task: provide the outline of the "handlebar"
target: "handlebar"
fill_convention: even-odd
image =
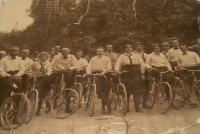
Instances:
[[[200,70],[189,70],[185,68],[181,68],[181,69],[176,70],[178,71],[182,71],[193,72],[200,72]]]
[[[153,71],[154,70],[160,73],[160,74],[164,74],[170,72],[174,72],[172,71],[163,71],[161,72],[156,69],[157,68],[153,68],[148,71]]]
[[[104,75],[96,74],[87,74],[87,76],[91,77],[91,76],[95,77],[96,76],[102,76],[106,79],[108,78]]]
[[[87,76],[85,75],[76,75],[75,78],[85,78]]]

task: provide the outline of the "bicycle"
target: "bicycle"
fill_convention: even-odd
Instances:
[[[39,94],[37,89],[36,88],[36,82],[37,78],[42,77],[44,77],[44,75],[35,75],[33,76],[33,80],[32,84],[31,89],[26,92],[26,94],[29,100],[31,109],[30,115],[28,117],[26,121],[27,124],[31,121],[33,116],[34,116],[37,111],[38,107],[38,103],[39,99],[38,96]]]
[[[171,85],[167,82],[163,82],[163,74],[170,72],[171,71],[168,71],[160,72],[156,69],[154,67],[153,69],[149,70],[151,71],[155,70],[153,71],[159,72],[159,77],[160,80],[159,81],[154,78],[150,81],[149,88],[149,92],[146,104],[150,107],[153,108],[155,103],[157,108],[158,106],[158,110],[160,114],[164,114],[171,108],[172,98],[172,89]]]
[[[126,88],[124,84],[122,82],[122,78],[121,78],[124,73],[129,73],[126,71],[121,71],[118,75],[118,80],[119,82],[116,87],[117,87],[117,103],[122,113],[122,116],[125,116],[127,112],[128,103],[129,103],[128,101]]]
[[[96,80],[97,76],[101,76],[98,74],[87,74],[88,77],[90,77],[88,81],[86,96],[86,109],[85,109],[86,111],[89,107],[89,116],[92,117],[94,113],[95,102],[98,97],[97,93],[96,89],[97,90],[96,84]],[[106,79],[108,78],[104,75],[100,75],[103,77]]]
[[[110,72],[112,76],[111,79],[111,89],[109,93],[109,98],[111,101],[111,108],[112,110],[116,110],[117,106],[117,85],[116,78],[118,81],[118,75],[114,72]]]
[[[81,107],[81,103],[83,98],[83,87],[81,83],[79,82],[77,82],[77,78],[85,78],[85,76],[80,75],[76,75],[75,77],[75,81],[73,86],[75,90],[76,90],[79,95],[80,102],[79,100],[80,104],[79,102],[79,107]]]
[[[195,104],[199,105],[199,103],[194,100],[192,100],[191,95],[191,90],[188,84],[189,83],[184,83],[180,78],[176,77],[175,78],[174,87],[175,87],[174,89],[175,93],[175,97],[177,104],[179,107],[183,107],[185,105],[185,101],[187,100],[191,100],[192,103]],[[200,72],[200,70],[188,70],[184,68],[180,68],[182,69],[177,70],[181,72],[182,75],[182,72],[190,72],[192,75],[194,79],[193,80],[194,83],[192,88],[196,91],[198,91],[200,94],[200,80],[197,79],[195,74],[196,72]],[[186,79],[188,78],[186,77],[185,77]]]
[[[2,127],[8,130],[12,130],[17,128],[19,127],[26,121],[27,117],[30,113],[30,104],[28,100],[27,96],[22,93],[15,93],[15,90],[18,88],[13,79],[11,80],[7,80],[9,81],[9,85],[7,90],[9,90],[11,91],[10,95],[11,96],[6,99],[5,100],[1,106],[0,111],[0,120]]]
[[[51,110],[55,118],[60,119],[64,119],[72,115],[77,109],[80,102],[79,97],[79,96],[76,90],[71,88],[65,88],[66,86],[64,80],[65,72],[70,72],[68,71],[57,71],[61,73],[61,79],[58,87],[59,89],[59,90],[55,96],[53,98],[51,102]],[[69,109],[68,113],[66,110],[66,106],[69,105]]]

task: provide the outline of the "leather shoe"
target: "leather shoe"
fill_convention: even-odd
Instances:
[[[42,116],[44,115],[40,112],[38,112],[37,111],[36,116]]]
[[[172,107],[172,108],[176,110],[180,110],[180,107],[177,106],[173,104]]]
[[[142,105],[143,109],[144,108],[150,109],[152,107],[150,107],[146,104]]]

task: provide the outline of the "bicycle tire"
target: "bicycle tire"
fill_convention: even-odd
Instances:
[[[79,100],[79,96],[76,90],[69,88],[67,88],[62,91],[58,92],[53,98],[51,102],[51,108],[52,114],[53,114],[55,118],[60,119],[64,119],[69,117],[76,112],[77,108],[78,108]],[[69,103],[70,103],[69,106],[71,111],[67,113],[66,113],[65,109],[66,111],[66,105],[67,103],[66,98],[67,96],[65,95],[68,95]],[[75,102],[76,103],[75,106],[71,105]],[[64,110],[63,113],[61,113],[62,111],[60,110]],[[60,95],[63,98],[59,98]],[[64,100],[59,100],[59,99],[63,99]],[[58,106],[57,103],[60,103]],[[73,106],[73,110],[72,108]]]
[[[77,83],[73,85],[77,88],[75,88],[79,95],[80,103],[79,102],[79,107],[81,107],[81,104],[83,96],[83,88],[81,83]]]
[[[156,82],[154,79],[150,81],[149,86],[149,90],[148,97],[146,103],[149,108],[153,108],[153,107],[155,103],[155,98],[156,86]]]
[[[117,96],[118,105],[121,111],[123,117],[124,116],[125,116],[127,112],[127,94],[126,89],[124,84],[118,84],[118,92],[119,92]],[[120,88],[119,89],[120,86],[122,89],[120,94],[119,90]]]
[[[28,99],[24,94],[20,93],[16,93],[15,95],[6,99],[3,103],[1,107],[0,114],[0,121],[2,126],[7,130],[13,129],[17,129],[19,127],[26,121],[27,117],[30,113],[30,105]],[[16,108],[16,101],[12,99],[14,98],[15,100],[17,96],[18,97],[20,98],[19,106],[20,107]],[[19,119],[19,115],[22,115],[23,113],[23,116],[20,121]],[[14,122],[14,118],[16,118],[17,122]],[[10,123],[10,119],[13,119],[11,122]],[[17,113],[16,112],[17,110]],[[8,115],[9,114],[11,115]],[[17,115],[17,118],[16,116]]]
[[[174,96],[173,102],[176,106],[181,107],[183,107],[185,104],[185,95],[186,91],[185,93],[186,89],[185,91],[185,86],[183,82],[183,81],[176,77],[175,78],[173,86]]]
[[[50,97],[46,97],[44,101],[45,106],[44,107],[44,111],[45,113],[49,113],[49,112],[51,109],[51,103],[52,97],[48,96]]]
[[[163,82],[159,84],[157,89],[156,96],[156,107],[158,107],[158,110],[160,114],[164,114],[171,108],[172,98],[172,90],[170,84],[167,82]],[[166,90],[167,88],[169,92],[168,92],[169,94],[167,98]]]
[[[31,90],[30,93],[27,94],[28,99],[30,104],[30,114],[27,118],[25,122],[27,124],[31,121],[33,116],[34,116],[37,111],[38,107],[38,102],[39,100],[38,95],[38,91],[36,88],[35,90]]]
[[[94,113],[95,102],[97,94],[96,93],[96,84],[92,84],[92,92],[90,100],[90,101],[89,105],[90,103],[89,111],[89,116],[92,117]]]
[[[86,112],[89,107],[89,102],[91,98],[91,83],[89,82],[87,87],[86,96],[86,103],[85,110]]]
[[[109,97],[110,97],[111,103],[111,108],[112,110],[116,110],[117,106],[117,96],[116,89],[116,85],[113,85],[111,89]]]

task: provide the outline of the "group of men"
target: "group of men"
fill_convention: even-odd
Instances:
[[[111,44],[107,44],[105,53],[103,47],[98,47],[96,50],[96,56],[92,57],[89,62],[83,58],[83,51],[78,49],[74,55],[70,54],[70,48],[62,48],[58,46],[51,48],[48,54],[48,58],[42,64],[42,58],[38,58],[40,53],[35,52],[32,59],[29,57],[30,51],[27,49],[23,49],[19,58],[19,47],[13,47],[9,48],[7,56],[5,51],[0,51],[1,60],[0,65],[1,86],[0,91],[0,105],[3,101],[10,93],[6,90],[5,80],[7,77],[11,77],[15,79],[22,77],[22,87],[19,83],[19,88],[18,92],[22,92],[26,90],[27,74],[31,72],[29,67],[32,66],[32,73],[37,71],[37,74],[45,74],[45,70],[47,75],[48,76],[52,76],[54,71],[72,71],[66,75],[65,80],[67,87],[72,87],[76,73],[83,74],[99,73],[100,78],[98,79],[97,86],[97,92],[99,97],[102,101],[102,114],[109,113],[111,112],[111,104],[109,98],[109,92],[111,88],[111,84],[110,80],[106,80],[105,78],[100,76],[107,75],[110,79],[109,71],[115,71],[118,73],[122,70],[124,66],[130,70],[136,70],[138,71],[130,74],[140,73],[135,77],[131,77],[131,82],[129,79],[129,84],[124,84],[128,88],[137,88],[137,91],[130,92],[128,95],[128,98],[132,92],[134,95],[134,103],[137,112],[143,112],[139,105],[142,97],[142,107],[147,108],[146,102],[148,91],[148,83],[145,77],[148,69],[154,67],[167,67],[170,72],[176,68],[174,67],[183,67],[187,69],[199,69],[200,63],[200,59],[198,55],[200,55],[200,39],[198,39],[198,44],[190,47],[188,49],[196,52],[188,51],[187,45],[183,44],[179,44],[179,38],[174,37],[168,42],[162,42],[162,50],[161,54],[158,49],[158,53],[154,52],[148,55],[144,51],[144,44],[137,42],[139,43],[134,44],[135,48],[134,51],[131,44],[125,44],[125,53],[119,54],[113,52],[113,47]],[[38,70],[34,71],[33,63],[38,62],[37,66]],[[138,87],[129,86],[134,81],[138,81],[134,84]],[[47,62],[52,64],[49,64],[51,69],[47,67]],[[70,112],[69,106],[65,111]],[[129,65],[134,66],[134,68],[130,68]],[[140,68],[138,70],[138,64]],[[105,110],[107,105],[107,111]],[[38,116],[40,113],[38,110]],[[136,84],[140,83],[140,85]],[[40,91],[41,93],[44,91]]]

